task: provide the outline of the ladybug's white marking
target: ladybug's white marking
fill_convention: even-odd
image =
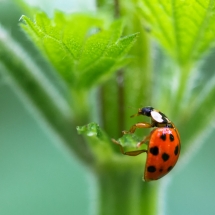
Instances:
[[[151,111],[151,116],[156,122],[161,123],[165,120],[162,119],[162,115],[156,111]]]

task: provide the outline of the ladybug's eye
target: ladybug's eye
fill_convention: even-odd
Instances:
[[[151,111],[155,109],[154,108],[149,106],[147,107],[145,107],[141,109],[141,114],[143,115],[147,115],[145,116],[151,117]]]

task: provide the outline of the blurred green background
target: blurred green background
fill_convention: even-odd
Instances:
[[[4,79],[0,84],[0,214],[3,215],[60,215],[68,215],[72,214],[83,215],[88,215],[92,204],[96,204],[96,200],[93,194],[94,187],[92,178],[89,174],[88,170],[84,167],[75,159],[68,158],[63,151],[58,148],[58,141],[51,132],[47,133],[44,132],[44,125],[36,114],[29,108],[25,106],[25,102],[18,95],[7,83],[7,77],[3,77]],[[215,185],[214,187],[215,175],[214,156],[215,148],[215,134],[205,139],[205,147],[203,146],[187,164],[178,163],[178,172],[176,167],[172,172],[174,176],[167,193],[163,193],[167,198],[166,206],[164,215],[183,215],[181,214],[198,215],[205,214],[210,215],[215,214]],[[22,34],[18,26],[18,20],[23,13],[21,8],[16,7],[14,1],[4,1],[0,0],[0,24],[8,29],[13,37],[25,44],[30,44]],[[39,5],[49,13],[55,8],[63,9],[69,8],[71,12],[79,9],[94,8],[94,2],[78,1],[75,6],[72,1],[41,1]],[[214,66],[212,62],[207,65],[207,69],[213,70]],[[165,176],[162,180],[169,180]],[[181,164],[184,168],[179,168]],[[36,3],[40,2],[35,0]]]

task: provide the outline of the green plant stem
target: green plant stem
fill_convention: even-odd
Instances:
[[[89,118],[89,113],[91,112],[89,102],[90,98],[89,97],[89,89],[88,91],[84,90],[79,90],[71,89],[71,94],[72,100],[70,106],[71,104],[71,108],[75,114],[73,117],[74,123],[79,125],[83,125],[88,123],[90,119]]]
[[[122,170],[121,166],[117,168],[112,168],[108,171],[100,172],[98,176],[99,192],[99,206],[98,215],[117,215],[121,214],[126,215],[155,215],[157,212],[157,206],[156,208],[157,202],[157,193],[158,191],[157,182],[146,183],[141,180],[142,175],[140,170],[136,171],[136,168],[126,169]]]
[[[103,112],[102,117],[104,125],[105,131],[110,135],[117,138],[121,135],[121,131],[130,127],[132,123],[129,117],[131,113],[129,106],[136,107],[135,112],[142,105],[150,105],[150,96],[152,85],[152,69],[150,57],[149,42],[148,38],[142,26],[142,24],[134,9],[134,6],[122,1],[117,2],[117,7],[121,6],[117,10],[117,15],[118,17],[120,12],[123,18],[127,13],[130,17],[125,17],[125,20],[129,20],[126,25],[126,33],[141,32],[137,42],[130,53],[133,56],[135,56],[131,66],[128,66],[126,70],[120,72],[120,80],[119,75],[113,78],[102,87],[102,108]],[[136,164],[132,166],[120,161],[111,166],[103,166],[101,171],[97,172],[97,180],[99,192],[98,198],[99,204],[98,211],[98,215],[117,215],[121,214],[126,215],[154,215],[157,213],[158,197],[158,182],[153,182],[149,183],[141,181],[143,164],[141,165]],[[129,158],[129,163],[130,163],[137,158]],[[128,23],[132,23],[132,25],[128,27]],[[122,156],[120,160],[124,160]]]
[[[136,9],[136,1],[135,0],[131,1],[121,1],[122,12],[122,16],[126,19],[126,33],[139,32],[139,35],[137,41],[132,48],[130,53],[134,58],[130,65],[127,66],[124,79],[124,94],[125,102],[124,100],[125,106],[125,128],[128,129],[132,124],[137,122],[132,119],[129,116],[136,112],[139,107],[143,106],[152,105],[153,97],[153,75],[152,66],[151,53],[150,42],[148,34],[144,28],[144,24]],[[133,107],[133,109],[130,108]]]
[[[119,125],[121,124],[119,112],[119,105],[122,105],[117,102],[117,97],[119,97],[118,92],[117,76],[115,74],[113,78],[112,78],[104,84],[101,88],[100,96],[101,104],[101,112],[102,122],[102,126],[106,132],[110,137],[117,138],[121,135],[122,130],[120,130],[120,126]]]

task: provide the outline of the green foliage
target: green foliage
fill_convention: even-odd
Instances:
[[[137,57],[126,73],[122,74],[124,81],[119,100],[116,93],[120,86],[113,79],[103,88],[102,101],[97,102],[93,107],[102,106],[103,115],[101,120],[106,130],[119,133],[119,127],[124,130],[128,123],[126,112],[121,106],[126,105],[128,101],[135,101],[135,106],[147,101],[152,101],[151,103],[170,117],[179,129],[182,136],[182,141],[188,146],[203,132],[209,121],[214,119],[213,102],[215,87],[215,80],[211,79],[209,84],[203,81],[199,84],[200,88],[196,89],[196,80],[200,80],[203,74],[200,68],[194,71],[194,65],[198,68],[200,60],[213,46],[215,38],[213,32],[215,28],[213,24],[215,20],[215,2],[199,0],[185,1],[177,0],[173,1],[167,0],[162,1],[134,0],[121,3],[123,10],[123,18],[128,21],[132,20],[133,28],[138,32],[142,32],[132,53],[142,57]],[[88,105],[89,92],[80,94],[80,89],[87,91],[96,84],[107,79],[130,59],[126,55],[137,38],[137,34],[121,37],[123,28],[122,20],[111,21],[103,18],[82,14],[65,15],[60,12],[56,12],[52,20],[43,13],[36,14],[34,23],[25,16],[21,17],[25,22],[22,27],[46,55],[73,91],[77,91],[76,95],[72,95],[74,103],[77,103],[77,107],[73,109],[75,114],[88,119],[84,114],[83,107],[85,107],[88,116],[92,113]],[[168,54],[172,58],[168,58],[163,53],[161,63],[157,65],[158,71],[150,70],[150,59],[148,55],[147,39],[155,39]],[[132,145],[136,141],[135,136],[126,135],[118,141],[124,146]],[[147,32],[141,31],[142,24],[146,27]],[[110,143],[106,135],[106,140],[102,140],[97,136],[98,140]],[[115,113],[110,112],[112,107]],[[97,132],[100,130],[94,125]],[[127,28],[128,33],[132,31]],[[206,109],[208,113],[205,118]],[[110,104],[107,108],[105,104]],[[201,119],[201,123],[197,122]]]
[[[35,18],[35,22],[32,22],[27,16],[22,16],[22,20],[26,22],[21,26],[35,42],[45,53],[57,70],[72,89],[86,89],[103,80],[110,76],[114,72],[128,62],[129,58],[124,58],[137,37],[137,34],[133,34],[125,37],[120,38],[123,27],[122,20],[117,20],[110,24],[103,19],[88,15],[82,14],[65,15],[60,12],[56,12],[54,18],[50,19],[43,13],[38,13]]]
[[[104,142],[108,140],[108,139],[105,133],[104,132],[97,123],[91,122],[93,123],[86,124],[88,125],[81,126],[77,126],[78,135],[79,134],[83,135],[87,137],[93,138],[93,140],[99,139],[97,140],[101,141],[105,141]]]
[[[114,144],[97,123],[96,123],[93,122],[83,126],[77,126],[77,130],[79,134],[85,136],[86,140],[91,144],[91,150],[92,148],[95,152],[95,148],[97,152],[97,158],[99,155],[99,153],[102,154],[102,157],[108,153],[113,153],[112,148],[112,147]],[[124,148],[125,147],[133,148],[134,151],[136,148],[137,142],[139,142],[140,141],[136,135],[135,134],[129,135],[131,134],[125,134],[120,138],[118,139],[120,146],[121,144]]]
[[[91,162],[91,158],[90,154],[84,156],[82,146],[84,145],[70,144],[75,141],[80,141],[76,134],[76,131],[73,124],[74,124],[69,103],[54,84],[52,79],[48,78],[42,67],[35,63],[33,58],[31,58],[27,55],[26,50],[17,43],[4,28],[0,27],[0,78],[8,84],[10,84],[11,88],[16,92],[30,110],[34,112],[36,116],[41,116],[40,120],[44,122],[47,126],[47,130],[53,130],[61,139],[61,143],[63,147],[73,149],[78,157],[80,156],[83,160],[87,160],[87,162]]]
[[[138,142],[140,142],[140,139],[134,134],[127,134],[123,135],[120,139],[119,137],[118,141],[120,144],[121,145],[124,147],[134,148],[133,149],[133,150],[137,150],[137,148],[136,147]]]
[[[173,58],[176,61],[181,65],[185,65],[196,61],[200,59],[204,53],[208,51],[208,49],[214,45],[214,35],[213,33],[215,29],[214,23],[215,21],[215,2],[208,0],[191,0],[187,1],[183,0],[177,0],[173,1],[169,0],[158,1],[140,0],[139,3],[139,10],[140,14],[144,17],[146,25],[150,30],[150,34],[154,37]]]
[[[26,16],[21,17],[24,22],[22,27],[28,35],[43,52],[70,88],[72,102],[66,102],[67,112],[62,109],[58,108],[60,97],[52,94],[49,81],[39,74],[40,70],[36,65],[23,54],[25,50],[17,49],[15,43],[6,42],[8,38],[0,38],[0,54],[2,63],[5,70],[33,102],[56,131],[65,140],[67,147],[73,149],[80,158],[95,169],[99,167],[103,174],[98,175],[107,190],[113,185],[119,188],[119,177],[125,183],[120,191],[127,187],[127,179],[135,175],[140,175],[140,166],[144,163],[141,156],[132,158],[121,155],[119,147],[110,141],[115,134],[119,136],[122,129],[128,129],[136,119],[129,119],[129,111],[125,110],[129,105],[137,107],[142,104],[151,105],[165,113],[174,123],[179,130],[182,142],[182,156],[191,145],[204,140],[202,135],[207,133],[213,127],[209,125],[215,120],[214,113],[215,78],[207,79],[201,79],[204,75],[199,63],[205,54],[213,47],[215,39],[215,15],[215,1],[203,0],[174,0],[153,1],[145,0],[134,0],[130,1],[120,1],[125,21],[128,36],[121,37],[123,30],[123,20],[112,20],[85,14],[78,14],[66,15],[60,12],[55,12],[53,19],[49,18],[43,13],[37,13],[33,22]],[[117,195],[112,197],[114,191],[107,197],[106,193],[101,192],[104,196],[103,203],[107,208],[102,209],[108,213],[110,208],[114,210],[114,214],[120,214],[116,208],[115,203],[120,207],[125,205],[135,214],[144,214],[148,206],[148,214],[153,214],[156,195],[150,200],[151,186],[144,183],[144,192],[140,192],[143,196],[131,205],[127,204],[142,189],[142,184],[138,184],[135,179],[135,187],[128,195],[123,197],[123,204],[119,204]],[[139,41],[130,53],[134,59],[130,65],[107,82],[92,96],[91,87],[95,86],[111,77],[117,70],[131,60],[127,55],[135,40]],[[134,148],[139,140],[135,135],[126,134],[117,140],[124,147]],[[156,69],[152,70],[150,50],[153,49],[150,42],[156,40],[162,49],[166,51],[167,55],[163,51],[155,56],[154,64]],[[95,123],[77,127],[79,136],[74,132],[77,125],[88,123],[94,113],[105,129],[105,132]],[[148,203],[144,207],[139,201]],[[105,178],[110,177],[107,186]],[[141,32],[139,36],[133,32]],[[99,97],[94,95],[99,91]],[[146,31],[142,30],[144,24]],[[83,142],[80,137],[85,137]]]
[[[214,24],[215,20],[215,1],[194,0],[188,1],[177,0],[173,1],[166,0],[162,1],[134,0],[138,6],[137,10],[144,26],[148,29],[148,35],[160,45],[171,58],[169,59],[162,55],[160,64],[157,68],[155,79],[155,85],[153,89],[155,95],[154,103],[170,117],[176,125],[180,132],[182,141],[182,155],[191,145],[195,145],[198,142],[204,143],[205,134],[212,131],[212,127],[207,126],[214,121],[214,104],[215,80],[213,77],[209,82],[203,77],[215,75],[202,70],[201,64],[203,63],[203,57],[214,47],[215,37],[214,33],[215,28]]]

